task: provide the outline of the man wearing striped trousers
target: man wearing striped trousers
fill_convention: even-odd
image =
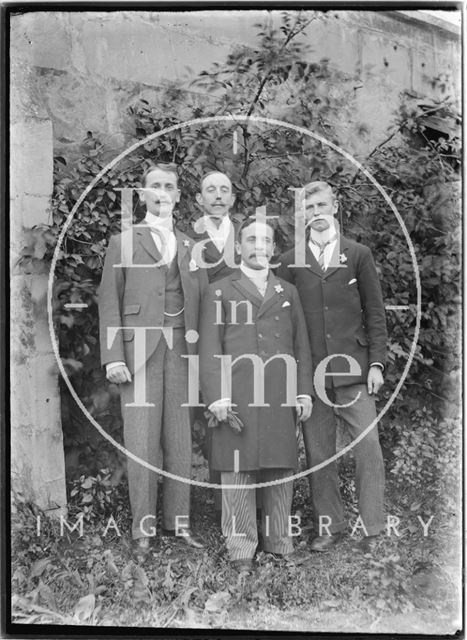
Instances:
[[[241,256],[241,267],[234,273],[211,285],[203,299],[200,316],[200,373],[203,398],[219,424],[213,428],[211,466],[221,472],[222,492],[222,527],[230,560],[238,570],[250,570],[258,542],[256,519],[256,483],[270,483],[262,489],[262,530],[264,551],[287,557],[293,550],[291,530],[289,523],[292,501],[292,481],[283,481],[291,476],[297,465],[296,411],[300,419],[307,419],[311,411],[311,357],[304,316],[295,287],[275,277],[269,270],[269,261],[274,250],[273,229],[265,222],[248,219],[240,228],[236,249]],[[239,432],[226,420],[232,408],[237,413],[244,427]],[[225,389],[226,369],[231,371],[231,385]]]

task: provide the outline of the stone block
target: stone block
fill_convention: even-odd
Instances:
[[[56,69],[68,69],[70,65],[71,44],[67,27],[69,14],[65,12],[53,11],[47,12],[35,11],[11,17],[10,54],[11,58],[18,59],[27,64],[33,66]]]
[[[50,197],[53,187],[53,144],[52,123],[48,121],[38,121],[31,119],[27,121],[15,123],[11,128],[10,139],[10,151],[11,195],[25,194]]]

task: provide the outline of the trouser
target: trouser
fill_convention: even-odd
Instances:
[[[266,482],[291,476],[294,472],[289,469],[264,469],[257,472],[221,472],[222,484],[237,485],[235,489],[222,489],[222,531],[225,538],[230,560],[253,559],[258,543],[258,535],[256,517],[256,489],[244,486],[262,482]],[[262,488],[262,525],[263,547],[264,551],[286,555],[293,551],[292,538],[289,528],[289,517],[291,512],[293,489],[293,480],[279,484]]]
[[[385,480],[383,459],[376,425],[353,449],[356,466],[356,488],[359,512],[366,530],[364,534],[375,535],[384,529],[384,488]],[[310,482],[315,523],[329,524],[329,532],[334,533],[344,530],[346,526],[339,486],[337,462],[335,461],[310,474]],[[314,401],[311,417],[303,426],[304,443],[309,467],[313,467],[334,456],[336,452],[336,422],[333,408],[318,398]],[[369,395],[365,383],[327,390],[328,398],[335,404],[342,405],[350,403],[360,394],[358,400],[349,406],[337,408],[338,413],[348,426],[353,441],[376,419],[376,410],[374,398]],[[322,533],[327,533],[323,528]]]
[[[191,478],[191,430],[188,407],[180,406],[187,402],[188,376],[187,359],[180,356],[186,352],[184,330],[175,328],[173,332],[173,348],[169,349],[162,336],[156,349],[146,362],[146,401],[155,405],[150,407],[126,407],[126,403],[134,403],[134,375],[132,382],[121,385],[121,399],[125,447],[132,453],[154,466],[181,477]],[[128,458],[128,478],[130,502],[132,514],[132,537],[136,539],[155,533],[157,495],[159,474]],[[163,485],[163,528],[176,529],[177,519],[180,527],[188,525],[190,508],[190,485],[164,476]]]

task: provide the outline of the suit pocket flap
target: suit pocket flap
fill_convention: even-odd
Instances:
[[[369,345],[368,341],[366,337],[357,336],[356,341],[357,339],[358,344],[359,344],[362,346],[367,346]]]
[[[139,313],[141,305],[139,304],[132,304],[130,305],[125,305],[123,313],[125,314],[123,315],[137,314]]]

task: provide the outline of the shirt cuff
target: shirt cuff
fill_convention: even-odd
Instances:
[[[122,361],[114,361],[116,362],[112,362],[105,365],[106,367],[106,373],[109,373],[110,370],[118,366],[126,366],[126,363]]]
[[[379,368],[384,372],[385,368],[384,364],[383,364],[379,362],[372,362],[371,364],[370,362],[370,367],[375,366]]]
[[[210,410],[214,407],[218,407],[231,406],[231,399],[229,398],[224,398],[217,400],[208,406],[208,410]]]
[[[299,394],[301,395],[297,395],[296,399],[298,403],[298,401],[303,398],[303,399],[307,399],[311,401],[312,400],[310,395],[306,394]]]

